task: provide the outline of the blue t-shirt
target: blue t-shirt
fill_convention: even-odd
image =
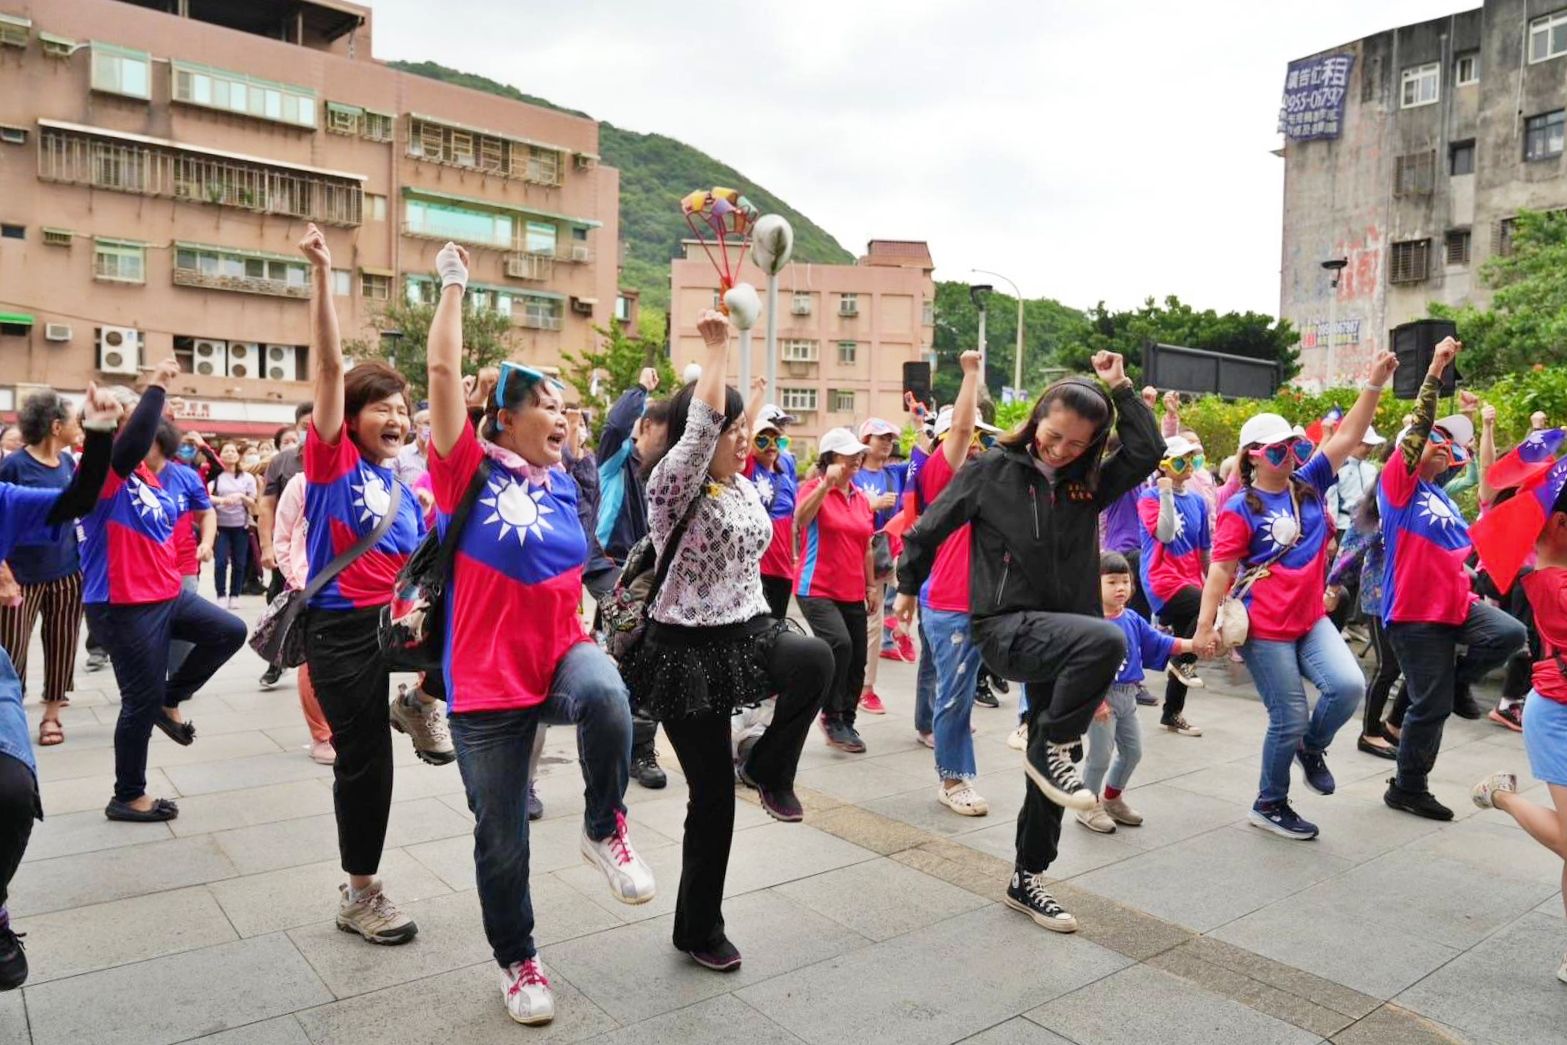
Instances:
[[[906,487],[909,466],[907,462],[899,463],[887,462],[878,472],[861,468],[853,475],[852,482],[873,499],[890,492],[897,498],[891,507],[873,512],[874,528],[880,532],[901,508],[902,495]]]
[[[1138,683],[1144,679],[1144,666],[1161,670],[1169,661],[1176,639],[1154,629],[1147,620],[1134,610],[1127,608],[1120,615],[1108,620],[1122,630],[1126,643],[1126,655],[1115,677],[1115,683]]]
[[[53,538],[56,531],[46,526],[48,517],[60,496],[60,490],[27,488],[0,482],[0,560],[7,559],[22,539]],[[21,685],[10,658],[0,648],[0,754],[17,759],[36,773],[36,767],[26,715],[23,711]],[[71,529],[61,525],[60,530]]]
[[[18,583],[29,585],[42,584],[71,575],[80,569],[76,527],[63,525],[51,539],[51,534],[40,532],[27,535],[25,539],[17,541],[17,554],[8,562]],[[59,464],[52,467],[44,465],[24,449],[9,455],[0,464],[0,481],[26,487],[63,491],[70,483],[75,471],[75,458],[62,451]]]

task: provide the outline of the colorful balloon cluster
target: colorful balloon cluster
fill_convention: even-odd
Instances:
[[[722,290],[727,291],[736,284],[749,240],[750,233],[760,214],[757,208],[737,190],[719,187],[693,191],[681,200],[682,212],[695,237],[702,245],[719,276]],[[737,248],[731,259],[730,246]]]

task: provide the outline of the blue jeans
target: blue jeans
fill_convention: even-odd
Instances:
[[[214,553],[214,573],[216,596],[221,599],[225,597],[226,573],[231,579],[227,586],[227,595],[238,596],[243,590],[247,573],[249,550],[248,531],[246,527],[220,527],[217,531]]]
[[[1355,658],[1331,621],[1324,616],[1301,638],[1294,641],[1250,640],[1239,649],[1270,717],[1264,741],[1258,803],[1267,804],[1287,799],[1291,781],[1290,766],[1298,748],[1317,753],[1325,752],[1339,728],[1353,716],[1365,691],[1365,678]],[[1321,692],[1314,708],[1308,706],[1304,683],[1308,679]]]
[[[918,619],[920,646],[916,683],[915,724],[916,731],[921,734],[929,734],[933,732],[934,707],[937,688],[937,674],[930,641],[925,628],[925,610],[921,608]]]
[[[535,735],[540,725],[574,725],[577,729],[579,759],[586,785],[584,829],[589,839],[600,840],[615,832],[628,780],[631,752],[631,716],[626,688],[611,658],[591,642],[573,646],[556,667],[550,694],[541,705],[515,710],[460,712],[450,715],[449,724],[468,805],[475,818],[475,863],[484,927],[496,961],[503,968],[535,956],[529,873],[527,794]]]
[[[1141,683],[1113,683],[1106,697],[1110,710],[1109,718],[1102,720],[1096,717],[1091,723],[1088,733],[1088,748],[1083,777],[1085,786],[1097,795],[1101,794],[1101,784],[1105,782],[1108,769],[1108,785],[1119,791],[1124,789],[1141,757],[1141,734],[1137,716],[1136,694],[1143,688]],[[1112,764],[1112,749],[1115,756]]]
[[[936,693],[933,718],[936,769],[941,778],[971,780],[977,775],[970,724],[980,658],[970,633],[969,614],[924,608],[921,612],[925,638],[932,655],[936,678]]]

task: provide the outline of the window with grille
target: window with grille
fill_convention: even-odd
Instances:
[[[805,339],[791,339],[780,342],[780,357],[784,362],[802,363],[815,362],[818,357],[816,341]]]
[[[393,140],[394,117],[390,114],[377,112],[370,110],[365,110],[362,117],[360,132],[365,139],[373,141],[389,141]]]
[[[1533,63],[1543,61],[1567,53],[1567,10],[1561,10],[1533,19],[1529,24],[1529,62]]]
[[[791,314],[798,316],[806,316],[811,314],[812,310],[811,293],[797,291],[792,293]]]
[[[839,306],[839,314],[842,316],[857,316],[859,311],[858,296],[854,293],[845,293],[840,295]]]
[[[1551,112],[1529,117],[1525,120],[1524,135],[1524,160],[1529,161],[1547,159],[1560,156],[1563,151],[1564,133],[1564,110],[1556,110]]]
[[[838,342],[838,361],[840,365],[852,365],[856,363],[857,359],[857,343],[852,341]]]
[[[391,278],[387,275],[365,272],[361,272],[360,281],[361,296],[367,300],[376,301],[385,301],[390,299]]]
[[[71,230],[67,229],[44,227],[42,231],[42,240],[45,245],[69,247],[73,240],[73,234]]]
[[[781,407],[786,411],[812,412],[817,409],[818,395],[818,390],[814,388],[784,387],[780,389],[781,399]]]
[[[95,241],[94,268],[95,278],[99,280],[140,284],[145,282],[145,245],[131,242],[99,239]]]
[[[856,393],[852,390],[832,390],[830,394],[831,410],[836,413],[853,414],[856,408]]]
[[[1408,109],[1434,103],[1439,100],[1441,64],[1433,62],[1407,68],[1401,72],[1401,107]]]
[[[1446,231],[1444,243],[1446,264],[1460,266],[1469,264],[1471,253],[1471,233],[1469,229],[1459,229]]]
[[[1455,176],[1474,174],[1475,160],[1475,141],[1471,139],[1452,143],[1449,148],[1450,170],[1450,175]]]
[[[1396,157],[1394,196],[1428,195],[1434,190],[1435,151],[1425,151]]]
[[[1393,243],[1389,269],[1389,282],[1396,284],[1420,283],[1428,278],[1429,252],[1430,241],[1425,239]]]

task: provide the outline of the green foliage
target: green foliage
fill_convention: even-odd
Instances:
[[[1508,255],[1494,255],[1481,266],[1481,280],[1494,291],[1490,308],[1448,306],[1434,302],[1429,305],[1430,315],[1455,321],[1464,349],[1458,362],[1461,371],[1469,381],[1491,381],[1535,365],[1567,362],[1567,222],[1561,212],[1544,213],[1523,211],[1518,214],[1512,235],[1513,251]]]
[[[819,263],[850,263],[855,257],[818,225],[729,166],[688,145],[663,135],[638,133],[601,122],[599,149],[603,162],[620,170],[620,237],[627,244],[621,272],[621,285],[642,291],[642,304],[667,309],[669,302],[669,261],[682,253],[679,241],[691,235],[679,209],[679,200],[694,189],[722,185],[738,188],[764,213],[776,213],[787,219],[794,230],[794,259]],[[485,77],[462,72],[433,62],[390,62],[400,70],[580,116],[587,114],[567,109]]]
[[[379,359],[392,365],[408,379],[414,402],[427,399],[427,341],[436,306],[409,303],[406,298],[394,295],[379,315],[369,337],[345,341],[343,348],[346,356],[356,359]],[[472,295],[465,295],[463,301],[463,373],[475,374],[484,367],[496,365],[511,356],[513,329],[511,317],[493,311],[475,309]],[[402,331],[400,338],[381,338],[381,330]]]
[[[637,382],[643,369],[652,366],[658,371],[661,389],[675,388],[675,375],[667,355],[662,350],[662,328],[660,323],[659,338],[628,337],[618,323],[606,328],[594,327],[601,340],[598,348],[577,353],[563,352],[564,376],[579,390],[583,404],[604,408],[616,401],[623,392]],[[591,392],[595,371],[600,375],[599,395],[596,401],[592,400]]]
[[[954,402],[961,379],[958,356],[978,345],[978,311],[970,300],[967,283],[946,281],[936,283],[935,320],[933,343],[937,358],[934,392],[939,403]],[[1024,389],[1041,390],[1053,375],[1051,369],[1068,345],[1086,335],[1086,314],[1052,299],[1025,299],[1024,304]],[[996,292],[987,301],[986,339],[987,343],[986,387],[998,398],[1002,387],[1012,383],[1016,346],[1017,298]]]
[[[1298,372],[1298,335],[1289,321],[1254,312],[1220,314],[1211,309],[1197,311],[1171,294],[1159,305],[1151,296],[1136,310],[1111,312],[1101,302],[1089,311],[1090,329],[1087,336],[1058,362],[1076,371],[1088,371],[1090,355],[1103,349],[1118,352],[1126,358],[1128,375],[1139,378],[1144,345],[1149,341],[1283,363],[1281,381],[1287,381]]]

